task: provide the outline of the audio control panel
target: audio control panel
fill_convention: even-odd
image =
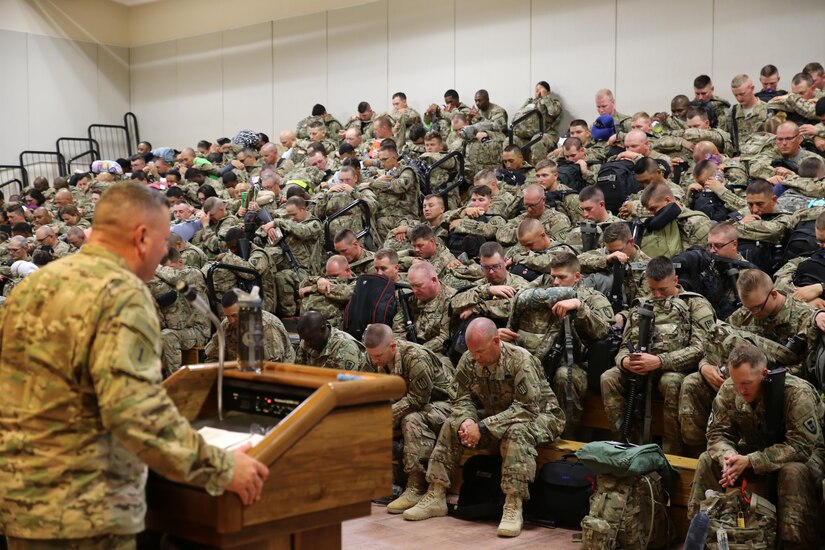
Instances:
[[[234,379],[224,379],[224,410],[256,414],[280,419],[288,415],[313,393],[315,389],[275,384],[263,383]]]

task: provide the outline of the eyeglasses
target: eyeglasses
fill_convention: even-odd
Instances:
[[[737,239],[733,239],[723,244],[712,243],[708,243],[708,249],[711,250],[720,250],[734,242]]]
[[[798,137],[800,133],[796,133],[796,134],[790,137],[781,137],[777,136],[775,139],[776,142],[788,142],[792,141]]]
[[[762,312],[765,308],[768,301],[771,296],[774,289],[772,287],[762,304],[759,306],[751,308],[752,307],[746,307],[747,310],[754,314],[758,314]]]
[[[535,208],[541,205],[544,201],[539,201],[534,203],[530,203],[528,204],[525,200],[524,204],[525,208]]]
[[[502,268],[504,264],[500,263],[496,263],[496,264],[485,266],[483,265],[481,266],[484,271],[490,273],[494,272]]]

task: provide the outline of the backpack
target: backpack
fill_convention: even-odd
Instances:
[[[474,455],[465,462],[462,471],[462,481],[457,505],[450,513],[456,517],[467,520],[499,519],[503,511],[505,497],[501,487],[501,477],[502,459],[500,455]]]
[[[707,190],[692,194],[691,209],[705,213],[710,219],[716,222],[726,221],[731,211],[725,207],[724,202],[712,191]]]
[[[731,300],[726,297],[724,281],[731,269],[743,270],[756,267],[751,263],[719,257],[700,247],[692,247],[686,251],[673,257],[673,263],[681,285],[685,291],[697,293],[705,297],[714,308],[718,318],[725,319],[742,304],[736,300]],[[736,284],[732,280],[730,284]]]
[[[800,263],[792,279],[794,286],[799,287],[817,284],[825,283],[825,251],[816,251],[807,259]]]
[[[395,284],[389,280],[386,276],[378,274],[365,274],[359,276],[356,281],[354,291],[351,299],[344,309],[344,330],[360,342],[367,325],[374,323],[381,323],[392,326],[397,308],[397,302],[395,294]]]
[[[598,474],[595,491],[591,497],[588,515],[581,521],[582,533],[582,550],[610,550],[618,548],[637,550],[664,548],[669,547],[673,534],[667,509],[669,497],[662,485],[662,480],[658,473],[652,472],[645,475],[621,478],[606,474]]]
[[[700,503],[701,513],[705,513],[709,519],[708,535],[706,541],[706,548],[713,550],[719,550],[718,539],[718,532],[723,528],[727,536],[729,548],[754,549],[773,549],[777,531],[776,507],[765,498],[755,494],[751,495],[749,504],[745,499],[741,491],[734,491],[723,493],[712,491],[708,497]],[[739,510],[744,511],[745,527],[738,527]]]
[[[539,133],[539,118],[543,116],[540,111],[538,116],[533,115],[526,118],[512,127],[512,133],[519,138],[526,140],[531,140],[533,136]],[[513,120],[517,120],[522,116],[537,110],[534,100],[516,111],[513,116]]]
[[[587,367],[588,389],[597,395],[601,395],[601,385],[600,380],[601,374],[615,366],[615,358],[621,345],[622,338],[611,329],[605,337],[588,343],[587,350]]]
[[[619,160],[604,163],[601,167],[597,176],[596,184],[602,191],[605,197],[605,207],[615,215],[619,213],[619,209],[629,196],[639,191],[640,188],[635,176],[634,167],[634,162],[627,160]]]
[[[572,528],[577,528],[589,510],[589,501],[595,486],[596,474],[579,462],[568,460],[576,456],[571,453],[563,455],[562,459],[544,464],[529,489],[530,499],[524,503],[524,517],[531,521]]]
[[[784,253],[781,260],[783,264],[794,258],[807,255],[815,251],[819,248],[819,244],[816,238],[815,229],[815,219],[801,221],[788,236],[784,249]]]
[[[689,107],[697,107],[705,110],[708,116],[709,123],[712,128],[716,128],[718,123],[718,117],[715,111],[711,105],[711,100],[693,100],[689,102]]]
[[[557,164],[557,170],[559,182],[564,185],[578,192],[588,185],[582,176],[581,169],[578,164],[563,160],[559,160]]]
[[[783,246],[780,244],[774,244],[751,240],[743,239],[739,239],[738,251],[745,260],[753,264],[758,268],[772,276],[777,268],[781,263],[783,252]]]

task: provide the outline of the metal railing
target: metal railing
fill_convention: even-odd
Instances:
[[[544,118],[539,110],[535,109],[524,114],[513,121],[509,126],[508,135],[509,145],[513,145],[514,141],[514,128],[532,116],[536,116],[538,119],[539,131],[528,143],[521,147],[523,154],[526,159],[530,159],[530,153],[531,147],[542,139],[545,131],[544,122]]]
[[[59,152],[53,151],[22,151],[19,156],[20,166],[25,169],[30,178],[43,177],[51,182],[58,176],[64,177],[67,175],[65,158]],[[29,184],[28,178],[25,183]]]
[[[83,171],[88,170],[92,162],[100,159],[99,145],[96,140],[87,138],[74,138],[62,137],[57,140],[56,145],[57,152],[63,155],[66,165],[66,173],[71,174],[77,171]]]
[[[28,175],[26,171],[22,166],[16,165],[0,165],[0,189],[6,198],[11,195],[22,193],[23,189],[28,186]]]

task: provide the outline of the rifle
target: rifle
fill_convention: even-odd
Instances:
[[[642,394],[645,392],[643,433],[642,442],[649,442],[652,418],[651,409],[652,377],[648,375],[639,375],[631,372],[629,382],[626,408],[621,429],[622,438],[628,443],[634,418],[639,416]],[[638,353],[647,353],[650,345],[654,320],[655,319],[653,302],[644,301],[640,304],[638,310],[639,336],[638,347]],[[631,353],[637,352],[629,342],[627,347]]]
[[[616,314],[623,309],[624,305],[623,296],[624,281],[626,274],[626,266],[618,261],[614,260],[612,265],[613,277],[612,284],[610,289],[609,300],[614,314]]]
[[[733,157],[738,157],[741,153],[740,149],[738,124],[736,119],[736,115],[737,105],[734,105],[731,107],[729,120],[730,124],[730,133],[733,151],[732,154]]]
[[[572,323],[573,312],[571,310],[564,318],[562,330],[564,334],[567,363],[567,371],[565,397],[565,409],[566,417],[565,434],[573,430],[572,420],[574,407],[574,399],[573,392],[574,388],[573,379],[574,357]]]
[[[286,241],[286,235],[279,241],[278,245],[281,249],[286,260],[292,270],[297,273],[300,271],[300,267],[291,250],[291,249]]]
[[[769,446],[783,442],[785,438],[785,420],[784,416],[785,394],[784,390],[787,371],[784,367],[768,370],[768,375],[762,382],[763,393],[765,400],[765,439]],[[766,481],[766,498],[773,503],[777,503],[778,490],[777,486],[778,478],[778,472],[768,474]]]
[[[414,324],[412,320],[406,296],[402,291],[402,288],[398,288],[398,283],[396,283],[397,302],[402,312],[407,341],[414,343],[418,343]]]
[[[582,243],[582,251],[585,252],[595,249],[598,242],[598,232],[596,223],[588,220],[584,220],[580,222],[580,227]]]

